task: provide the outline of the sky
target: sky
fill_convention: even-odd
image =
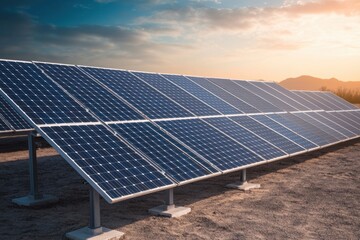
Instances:
[[[239,79],[258,79],[277,81],[302,75],[310,75],[322,78],[337,78],[344,81],[360,81],[360,0],[182,0],[64,0],[60,1],[28,0],[2,0],[0,10],[0,58],[67,63],[166,73],[173,73]]]

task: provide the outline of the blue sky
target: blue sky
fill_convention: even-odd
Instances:
[[[243,79],[262,79],[279,81],[285,78],[306,74],[326,78],[335,77],[349,81],[360,80],[360,70],[357,66],[360,59],[360,4],[358,0],[273,0],[267,1],[249,0],[139,0],[45,1],[3,0],[0,9],[0,58],[47,61],[151,71],[224,77]]]

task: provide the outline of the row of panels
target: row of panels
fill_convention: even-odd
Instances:
[[[283,158],[323,146],[350,139],[359,135],[359,111],[338,112],[282,113],[282,108],[275,109],[271,103],[276,100],[265,100],[265,95],[275,97],[267,90],[268,95],[251,94],[252,85],[259,84],[269,85],[269,89],[277,89],[272,83],[248,82],[251,86],[242,86],[245,102],[230,89],[214,84],[215,80],[211,79],[134,72],[53,64],[1,61],[0,72],[0,84],[1,92],[26,118],[47,141],[108,201],[115,202],[127,198],[220,174],[256,164]],[[250,102],[257,103],[261,98],[263,110],[269,113],[247,116],[243,114],[249,111],[260,113],[259,106],[255,108]],[[220,110],[230,112],[236,110],[233,116],[223,114]],[[291,91],[280,90],[290,94],[287,98],[291,99]],[[227,81],[240,87],[237,81]]]

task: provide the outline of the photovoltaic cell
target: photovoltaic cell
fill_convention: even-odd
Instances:
[[[233,95],[204,78],[198,77],[189,77],[191,76],[187,77],[187,78],[204,88],[228,103],[235,107],[239,110],[245,113],[259,113],[260,111],[243,101],[243,100],[239,99]]]
[[[252,81],[251,84],[252,84],[259,88],[276,97],[281,100],[281,101],[286,103],[294,108],[299,111],[304,111],[309,110],[308,108],[302,105],[287,95],[284,94],[276,89],[271,87],[271,85],[266,82],[258,82]],[[289,108],[288,111],[294,111]],[[289,92],[290,91],[283,89],[287,92]]]
[[[314,95],[308,94],[308,92],[302,91],[296,91],[296,95],[297,94],[302,97],[309,100],[310,101],[318,107],[316,108],[319,108],[323,110],[333,110],[331,106],[330,108],[327,104],[322,103],[322,102],[318,97]]]
[[[0,89],[4,92],[24,111],[35,124],[71,123],[72,122],[95,122],[96,120],[83,108],[72,99],[65,94],[60,88],[43,74],[36,66],[31,63],[23,62],[0,61]]]
[[[274,114],[268,115],[269,117],[278,122],[284,125],[289,128],[293,131],[320,146],[323,146],[337,141],[334,137],[323,131],[311,124],[299,118],[292,114],[288,113],[289,114]]]
[[[346,105],[344,105],[340,102],[334,100],[327,94],[328,92],[323,91],[321,92],[317,92],[317,96],[318,95],[322,98],[327,102],[332,102],[330,103],[334,106],[336,106],[336,110],[349,110],[348,106]]]
[[[134,75],[128,71],[105,69],[86,67],[80,67],[94,77],[104,85],[134,106],[148,117],[152,119],[188,117],[195,116],[182,107],[166,97],[140,80]]]
[[[296,111],[297,109],[286,102],[283,101],[278,98],[276,92],[272,91],[273,92],[269,92],[269,89],[265,89],[267,85],[261,84],[263,85],[259,85],[258,82],[252,81],[242,81],[241,86],[250,92],[260,97],[266,101],[277,107],[279,109],[285,111]],[[235,81],[235,83],[239,83],[239,81]],[[271,95],[274,94],[275,92],[275,95]],[[271,87],[270,90],[272,90]]]
[[[276,158],[287,155],[287,154],[256,135],[227,118],[209,118],[203,120],[205,121],[234,139],[253,151],[265,159],[268,160]]]
[[[290,154],[298,152],[305,150],[303,148],[284,137],[272,130],[247,116],[240,116],[236,117],[231,117],[230,119],[258,135],[270,142],[285,152],[289,154]]]
[[[342,140],[346,138],[346,136],[326,125],[326,124],[322,122],[311,116],[315,116],[314,115],[306,113],[294,113],[294,115],[313,125],[317,127],[323,131],[331,135],[337,140]]]
[[[35,64],[40,67],[49,76],[73,96],[88,108],[103,121],[113,121],[134,120],[145,119],[139,114],[128,106],[117,97],[112,94],[75,66],[51,64],[37,63]]]
[[[319,102],[320,102],[322,106],[325,106],[329,108],[323,110],[342,110],[338,106],[331,101],[329,101],[323,98],[322,96],[323,94],[321,92],[309,91],[305,93],[311,96]]]
[[[190,120],[185,120],[163,121],[157,123],[168,132],[176,137],[223,171],[237,168],[245,165],[262,161],[262,158],[242,146],[206,123],[199,119],[194,119]]]
[[[204,176],[216,171],[214,168],[191,152],[184,153],[179,146],[180,144],[173,140],[171,141],[160,129],[149,122],[144,122],[140,123],[112,124],[109,126],[114,129],[123,138],[148,156],[151,160],[157,164],[174,179],[178,182],[189,180]],[[205,167],[213,171],[206,170]]]
[[[339,121],[333,121],[335,120],[331,115],[326,112],[309,112],[308,115],[314,118],[332,128],[336,130],[347,137],[353,137],[356,135],[344,126],[344,124],[339,124]]]
[[[13,129],[10,129],[10,126],[9,128],[3,120],[2,121],[2,117],[0,114],[0,131],[10,131]]]
[[[359,109],[358,107],[346,101],[338,96],[334,94],[329,92],[325,92],[325,94],[329,96],[332,100],[333,101],[340,102],[344,107],[343,109],[345,110],[348,109]],[[345,107],[346,105],[347,107],[346,109]]]
[[[270,128],[276,132],[279,133],[284,136],[301,146],[305,149],[310,149],[315,148],[318,146],[299,135],[287,128],[275,121],[265,115],[255,115],[250,117],[253,118],[258,121]]]
[[[185,91],[175,85],[160,75],[156,74],[140,72],[131,72],[143,80],[150,85],[164,94],[182,106],[189,111],[198,116],[220,115],[220,113],[202,102]]]
[[[245,88],[243,86],[240,82],[246,82],[244,81],[235,81],[237,80],[231,81],[232,80],[222,79],[208,78],[208,80],[229,92],[238,98],[244,101],[262,112],[281,112],[281,109],[277,108],[277,107],[261,98],[255,94],[251,92]]]
[[[68,126],[46,127],[40,128],[57,146],[61,151],[69,157],[70,164],[75,164],[84,177],[84,172],[91,184],[99,186],[106,195],[102,194],[109,202],[125,196],[138,193],[145,191],[162,187],[174,184],[170,180],[121,141],[102,125],[90,125],[86,126]]]
[[[342,126],[346,127],[348,129],[353,132],[357,134],[360,134],[360,123],[357,121],[352,119],[352,117],[348,118],[346,112],[329,112],[328,114],[333,116],[337,118],[342,120]]]
[[[23,117],[19,114],[8,104],[4,98],[0,95],[0,115],[2,115],[3,119],[5,119],[11,125],[14,130],[25,130],[33,128],[27,123]]]
[[[170,75],[162,74],[163,78],[164,77],[173,83],[200,99],[207,104],[223,114],[237,114],[242,113],[242,112],[224,101],[220,98],[214,95],[209,91],[198,85],[194,82],[183,76],[179,75]]]

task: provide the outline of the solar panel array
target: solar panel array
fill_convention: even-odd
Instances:
[[[32,126],[109,202],[115,202],[210,177],[287,157],[358,137],[360,133],[360,111],[348,103],[328,93],[324,96],[303,96],[302,93],[288,91],[274,83],[255,81],[241,81],[177,75],[137,72],[122,70],[49,63],[0,60],[0,93]],[[7,123],[0,122],[0,129],[8,127]]]

